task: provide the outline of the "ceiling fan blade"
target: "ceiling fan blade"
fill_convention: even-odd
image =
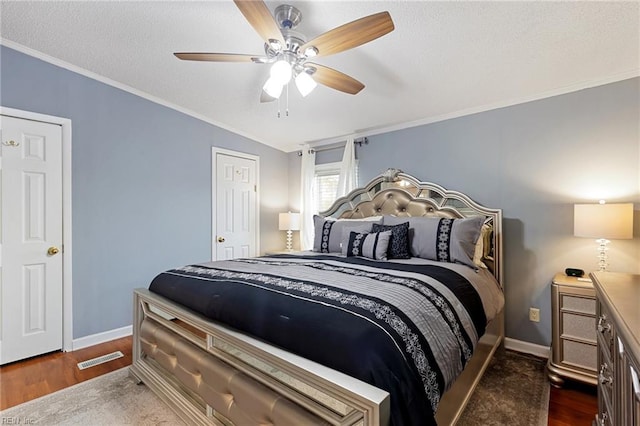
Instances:
[[[311,76],[317,83],[322,84],[333,89],[354,95],[360,92],[365,86],[357,80],[343,73],[331,68],[313,63],[305,63],[305,66],[309,66],[315,68],[315,72]]]
[[[265,3],[263,1],[241,0],[234,0],[234,2],[246,19],[265,42],[269,43],[270,40],[276,40],[280,42],[283,49],[286,45],[279,27]]]
[[[260,102],[263,103],[267,103],[275,101],[276,99],[269,95],[263,90],[261,91]]]
[[[196,61],[223,62],[261,62],[261,58],[255,55],[239,54],[215,53],[193,52],[178,52],[173,54],[181,60]]]
[[[394,25],[389,13],[385,11],[365,17],[359,19],[343,25],[324,33],[301,46],[299,50],[303,52],[310,47],[315,47],[318,52],[316,56],[325,56],[337,53],[353,48],[371,41],[384,35],[394,30]]]

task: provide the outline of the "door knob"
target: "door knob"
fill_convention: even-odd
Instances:
[[[51,256],[56,255],[58,252],[59,254],[59,249],[57,247],[53,246],[48,249],[47,254]]]
[[[220,237],[217,238],[217,240],[220,244],[221,243],[225,242],[225,238],[220,236]]]

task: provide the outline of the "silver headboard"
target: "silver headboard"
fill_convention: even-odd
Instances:
[[[355,219],[374,216],[391,215],[403,217],[434,216],[438,217],[461,218],[482,216],[486,218],[485,223],[491,224],[493,232],[490,237],[491,249],[488,257],[489,267],[500,284],[503,285],[502,246],[502,210],[482,206],[461,192],[447,190],[439,185],[434,183],[420,181],[414,177],[396,169],[390,169],[375,178],[362,188],[356,189],[345,196],[340,198],[327,210],[319,214],[326,217]]]

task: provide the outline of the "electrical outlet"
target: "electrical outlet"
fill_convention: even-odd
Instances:
[[[540,310],[537,308],[535,308],[531,307],[529,311],[529,317],[530,321],[535,322],[540,322]]]

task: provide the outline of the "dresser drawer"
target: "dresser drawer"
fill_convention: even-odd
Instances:
[[[561,309],[566,310],[588,314],[595,316],[596,310],[596,303],[595,298],[591,297],[583,297],[572,295],[563,294],[561,297]]]
[[[576,314],[568,312],[562,312],[561,317],[562,322],[561,327],[562,333],[561,337],[571,337],[578,338],[589,341],[595,344],[596,342],[596,324],[595,315],[591,316]]]
[[[602,424],[610,425],[616,425],[615,421],[614,402],[614,390],[611,370],[608,367],[600,369],[598,376],[598,396],[599,418]],[[611,381],[607,380],[611,379]]]
[[[611,321],[611,316],[607,311],[605,307],[600,304],[598,306],[598,315],[596,328],[598,340],[603,352],[606,352],[610,361],[615,359],[615,350],[614,327]]]
[[[566,340],[562,339],[562,350],[561,363],[570,364],[574,366],[594,371],[597,371],[597,346],[570,340]]]

